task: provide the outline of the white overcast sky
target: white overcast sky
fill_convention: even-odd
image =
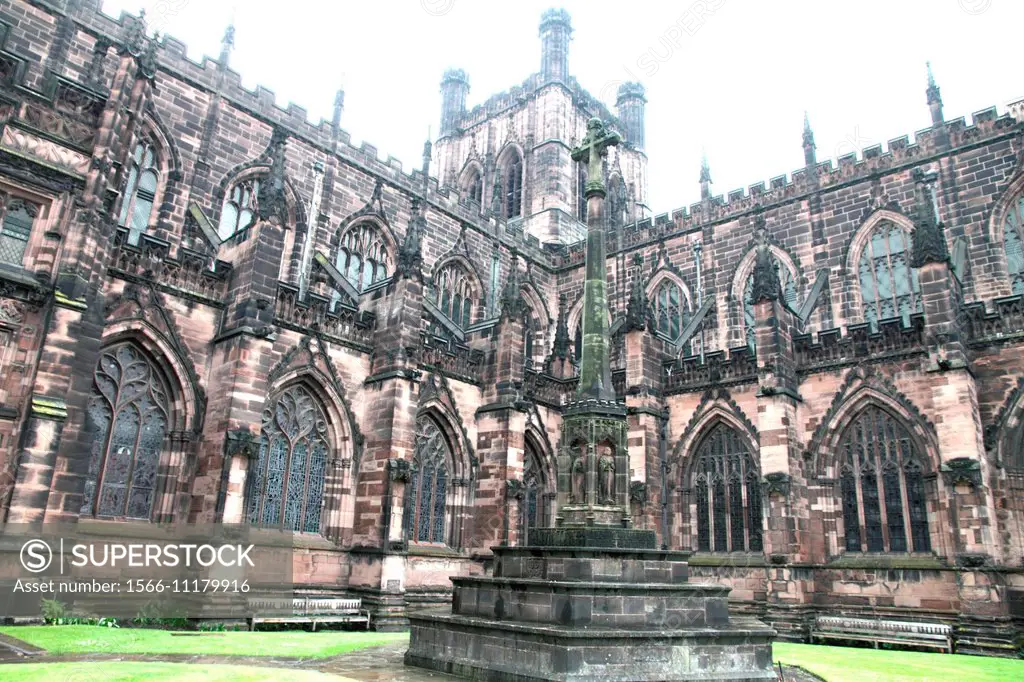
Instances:
[[[802,167],[802,112],[808,110],[821,159],[839,156],[928,126],[925,61],[930,59],[949,120],[994,105],[1003,113],[1008,103],[1024,97],[1020,66],[1024,0],[784,0],[708,0],[672,2],[576,0],[518,0],[511,2],[471,0],[105,0],[104,10],[111,15],[146,8],[150,25],[187,43],[191,58],[216,57],[225,26],[234,18],[237,38],[231,64],[247,87],[262,85],[275,91],[279,106],[292,101],[307,108],[313,121],[330,117],[335,90],[341,85],[347,93],[342,125],[356,143],[363,140],[402,160],[406,171],[419,166],[428,128],[437,134],[440,106],[439,81],[446,67],[465,68],[471,81],[469,107],[520,82],[540,67],[539,20],[544,9],[562,6],[571,13],[574,34],[570,49],[570,71],[592,93],[612,105],[617,84],[637,78],[647,87],[647,141],[651,207],[655,215],[697,201],[701,150],[706,150],[717,195]]]

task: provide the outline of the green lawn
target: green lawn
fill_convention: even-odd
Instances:
[[[1024,680],[1024,661],[974,656],[880,650],[830,646],[775,643],[773,649],[775,662],[800,666],[830,682],[1007,682],[1011,680]]]
[[[296,682],[343,682],[346,678],[311,671],[270,669],[245,666],[136,662],[118,662],[113,663],[40,663],[0,665],[0,676],[6,682],[102,682],[166,681],[183,682],[271,682],[283,679]]]
[[[190,654],[303,657],[317,658],[333,656],[360,648],[407,640],[408,633],[343,632],[329,631],[313,633],[298,631],[264,632],[188,633],[184,636],[163,630],[128,628],[109,628],[86,625],[69,626],[34,626],[0,627],[0,632],[41,648],[53,655],[87,653],[138,654]]]

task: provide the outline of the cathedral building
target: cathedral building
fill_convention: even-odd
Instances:
[[[520,85],[467,109],[471,72],[443,73],[440,133],[411,172],[343,131],[341,92],[331,120],[312,124],[301,107],[278,108],[269,90],[246,90],[230,67],[231,29],[218,59],[193,62],[173,37],[151,38],[142,17],[103,15],[96,0],[9,0],[0,4],[0,518],[5,523],[69,521],[102,527],[129,521],[244,524],[294,534],[296,588],[361,596],[380,628],[402,628],[410,611],[451,599],[449,576],[488,573],[494,545],[529,544],[531,530],[556,523],[563,410],[578,388],[588,169],[570,154],[596,116],[622,137],[604,159],[608,296],[614,394],[628,412],[628,475],[605,486],[627,485],[631,526],[654,530],[663,546],[692,551],[691,580],[727,584],[735,611],[760,616],[788,640],[806,640],[814,616],[825,612],[954,624],[960,651],[1014,654],[1024,629],[1024,104],[948,120],[931,76],[921,104],[931,111],[931,127],[832,161],[818,161],[811,126],[804,122],[804,167],[721,197],[713,194],[707,164],[700,171],[700,202],[648,218],[643,87],[624,83],[611,110],[571,77],[571,21],[564,11],[547,11],[540,20],[540,68]]]

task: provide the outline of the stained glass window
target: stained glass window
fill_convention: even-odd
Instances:
[[[669,279],[664,279],[659,285],[655,292],[652,308],[657,330],[674,341],[679,337],[690,318],[687,300],[680,286],[675,282]]]
[[[141,234],[147,230],[154,205],[158,178],[158,160],[153,146],[147,143],[140,143],[136,146],[129,165],[128,178],[123,197],[118,225],[129,228],[128,243],[132,245],[138,245]]]
[[[697,545],[700,551],[726,552],[731,551],[762,551],[762,517],[759,473],[753,458],[736,430],[720,421],[712,427],[697,449],[693,483],[696,495]]]
[[[228,240],[238,233],[245,231],[255,223],[257,207],[257,199],[260,183],[259,179],[243,180],[233,186],[225,198],[222,208],[218,229],[218,235],[223,240]]]
[[[865,319],[873,330],[877,330],[879,321],[897,317],[902,318],[904,325],[909,325],[911,314],[922,311],[918,271],[910,265],[911,251],[909,237],[902,228],[888,221],[882,221],[874,228],[861,254],[858,269]]]
[[[152,511],[161,452],[168,424],[168,389],[159,371],[134,344],[127,342],[105,349],[94,372],[93,390],[87,408],[87,419],[95,432],[81,510],[82,515],[149,519]]]
[[[26,249],[31,233],[33,223],[39,212],[39,206],[18,198],[3,197],[4,201],[2,209],[3,218],[0,227],[0,262],[5,263],[23,268]]]
[[[1024,194],[1015,200],[1006,217],[1004,224],[1004,246],[1008,271],[1011,282],[1011,289],[1013,294],[1024,294],[1024,245],[1024,204]]]
[[[743,305],[745,334],[747,345],[752,351],[755,347],[756,329],[756,319],[754,309],[754,303],[752,295],[753,271],[747,279],[744,289]],[[798,306],[798,296],[796,279],[793,274],[778,258],[773,255],[773,259],[778,273],[780,283],[782,288],[783,300],[791,310],[795,310]]]
[[[450,262],[441,269],[434,277],[434,293],[436,305],[457,325],[464,329],[471,325],[473,314],[473,290],[469,276],[461,265],[455,262]]]
[[[449,463],[452,458],[449,443],[434,420],[422,414],[416,421],[416,437],[412,479],[407,488],[406,512],[409,520],[407,526],[409,540],[414,542],[433,543],[446,543],[447,499],[449,480]]]
[[[295,384],[270,401],[264,411],[258,456],[250,465],[247,483],[247,517],[250,524],[313,533],[320,533],[327,460],[330,449],[327,438],[327,420],[316,398],[303,386]]]
[[[467,178],[464,188],[468,200],[474,202],[482,206],[483,186],[482,178],[478,170],[473,169]]]
[[[335,264],[337,269],[352,285],[358,291],[362,291],[368,287],[387,278],[391,269],[391,256],[383,237],[374,224],[366,221],[348,227],[341,236]]]
[[[840,488],[847,552],[904,552],[913,546],[913,551],[924,552],[930,550],[923,476],[923,460],[908,430],[884,410],[876,406],[869,406],[863,410],[846,429],[840,439],[839,456],[841,460]]]
[[[513,152],[512,158],[507,162],[503,176],[506,180],[505,197],[505,218],[521,217],[522,213],[523,175],[523,162],[518,153]]]

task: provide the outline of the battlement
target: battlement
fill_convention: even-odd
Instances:
[[[509,109],[521,104],[534,95],[542,88],[552,84],[544,81],[538,72],[526,78],[521,84],[488,97],[484,102],[476,105],[461,117],[459,123],[461,128],[466,129],[477,125]],[[608,122],[614,127],[621,126],[618,117],[602,102],[589,93],[574,77],[570,76],[566,85],[583,108],[593,116],[597,116]]]
[[[708,225],[727,222],[817,193],[868,180],[877,176],[895,172],[978,143],[1016,134],[1024,124],[1024,100],[1008,104],[1006,113],[1000,115],[995,106],[975,112],[969,125],[963,117],[947,121],[944,129],[930,128],[917,131],[912,139],[907,135],[891,139],[885,146],[878,144],[838,157],[834,165],[831,159],[820,162],[813,168],[799,168],[788,175],[781,175],[741,188],[624,226],[622,244],[624,250],[702,229]],[[582,265],[585,243],[569,244],[553,265],[557,267],[572,267]],[[612,229],[607,231],[609,255],[618,249],[617,231]]]
[[[268,125],[282,128],[299,143],[306,145],[323,155],[332,155],[384,181],[397,190],[412,196],[422,197],[426,185],[426,201],[433,207],[491,237],[496,236],[503,242],[516,248],[523,256],[536,261],[543,267],[550,259],[535,237],[523,235],[522,231],[508,226],[503,219],[481,213],[478,207],[461,197],[456,188],[440,188],[437,178],[431,177],[424,182],[423,172],[418,168],[406,173],[400,160],[392,156],[381,157],[377,147],[365,141],[358,146],[353,145],[349,132],[341,129],[335,130],[330,121],[322,119],[315,123],[310,121],[307,108],[291,103],[283,108],[277,104],[274,92],[262,86],[250,90],[242,85],[240,73],[230,69],[222,69],[217,61],[205,56],[198,62],[188,57],[186,44],[171,36],[162,36],[157,44],[156,57],[161,70],[196,87],[219,93],[227,102]],[[67,10],[84,30],[95,35],[101,35],[115,42],[123,41],[129,27],[140,18],[123,11],[117,18],[104,14],[97,6],[87,2]],[[460,70],[450,70],[445,76],[465,78],[465,73]]]

